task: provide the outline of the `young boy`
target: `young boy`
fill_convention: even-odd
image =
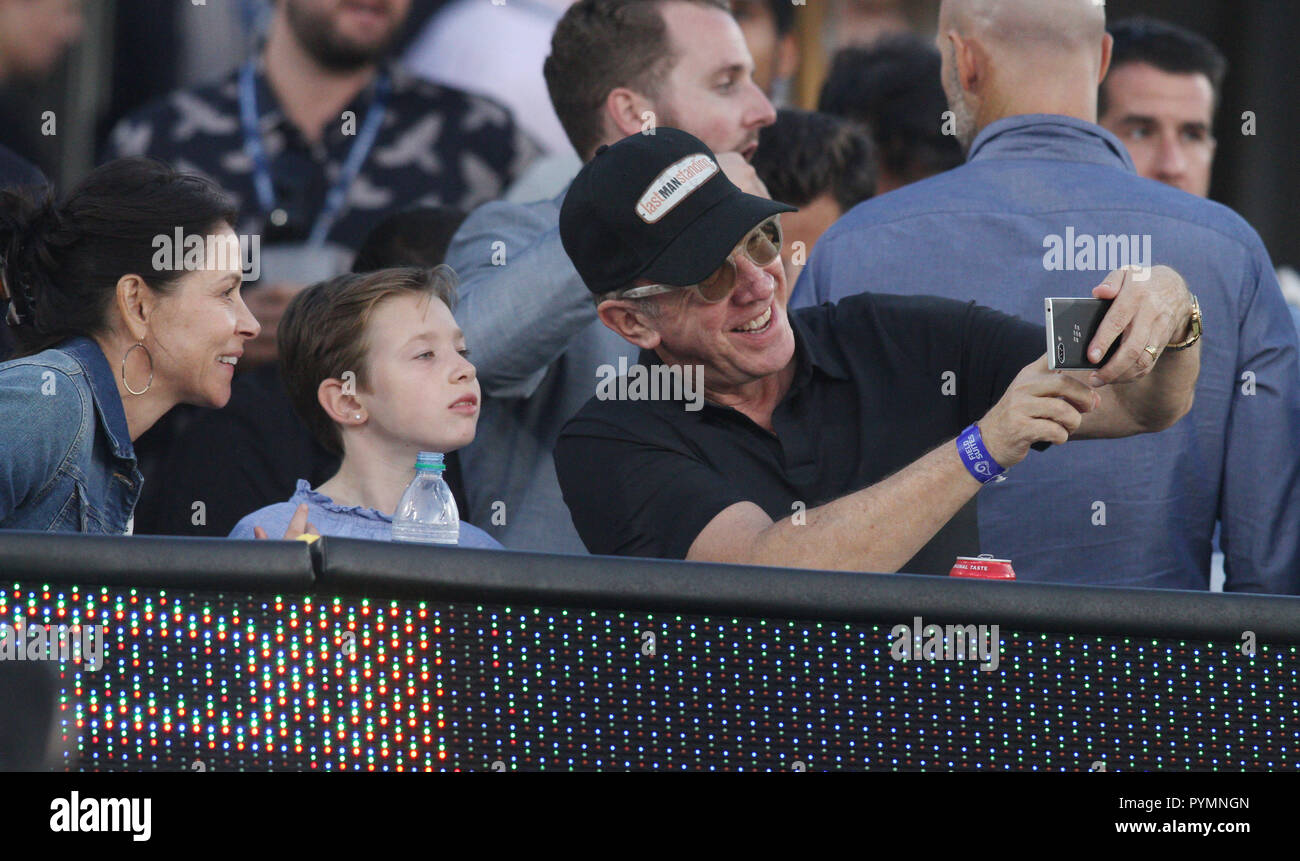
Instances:
[[[326,448],[343,456],[338,473],[315,489],[302,479],[290,501],[267,506],[243,518],[230,533],[232,538],[296,537],[303,532],[391,541],[392,515],[414,473],[418,451],[451,452],[474,440],[481,390],[451,309],[455,301],[454,273],[444,265],[432,269],[400,268],[340,276],[305,289],[292,300],[279,324],[278,345],[286,387],[297,413]],[[501,548],[500,544],[477,527],[461,521],[459,542],[462,547]]]

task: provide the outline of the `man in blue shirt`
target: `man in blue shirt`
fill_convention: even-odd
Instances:
[[[941,9],[939,39],[953,131],[969,152],[967,165],[861,204],[824,234],[791,299],[795,308],[834,300],[863,291],[934,294],[975,301],[1029,320],[1042,321],[1044,296],[1086,296],[1113,266],[1167,264],[1181,273],[1199,300],[1206,330],[1194,408],[1180,423],[1158,434],[1063,447],[1036,454],[978,497],[982,550],[1012,559],[1021,580],[1196,589],[1207,589],[1214,520],[1221,519],[1227,591],[1300,593],[1300,378],[1296,338],[1267,253],[1254,230],[1227,208],[1137,176],[1131,158],[1116,137],[1095,124],[1097,84],[1106,72],[1111,47],[1101,6],[1089,0],[945,0]]]

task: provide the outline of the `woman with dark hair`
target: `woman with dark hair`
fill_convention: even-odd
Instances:
[[[128,533],[142,482],[132,443],[177,403],[221,407],[229,399],[231,380],[244,343],[261,329],[241,298],[242,261],[231,202],[213,183],[149,159],[120,159],[96,168],[59,204],[46,192],[40,200],[12,191],[0,191],[0,308],[7,306],[6,320],[20,345],[20,357],[0,364],[0,528],[118,534]]]

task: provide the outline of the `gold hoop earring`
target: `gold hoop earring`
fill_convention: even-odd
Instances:
[[[152,384],[154,377],[154,367],[151,353],[141,340],[130,347],[123,355],[121,367],[123,385],[130,394],[138,396],[148,392]],[[126,365],[127,359],[133,350],[139,348],[144,350],[149,362],[149,379],[146,385],[142,390],[138,391],[131,388],[126,378]]]

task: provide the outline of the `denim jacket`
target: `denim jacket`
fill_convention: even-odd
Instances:
[[[35,355],[0,363],[0,528],[105,534],[128,534],[142,481],[113,372],[96,341],[79,336]]]

